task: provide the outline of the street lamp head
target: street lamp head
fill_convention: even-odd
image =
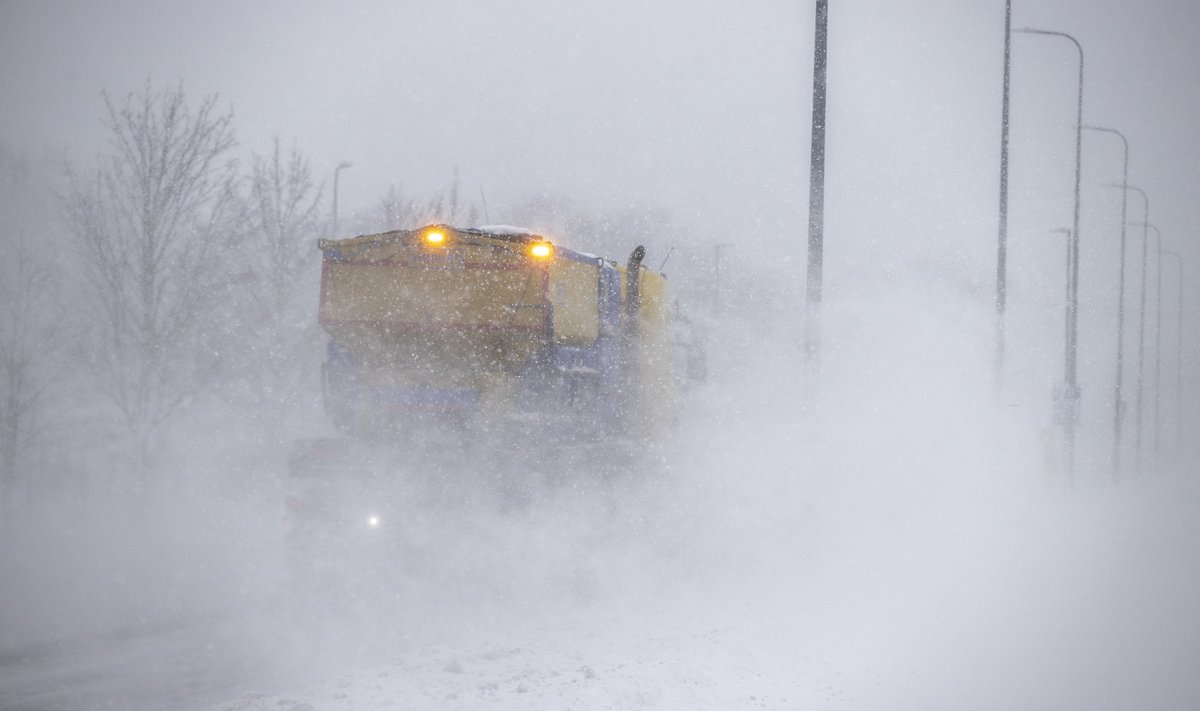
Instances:
[[[1047,30],[1030,27],[1023,27],[1012,30],[1013,32],[1027,34],[1049,35],[1065,37],[1073,39],[1068,33],[1052,30]]]
[[[1141,194],[1146,201],[1148,206],[1148,197],[1145,191],[1138,186],[1130,184],[1127,185],[1118,183],[1104,183],[1102,187],[1106,187],[1131,191]]]
[[[1161,250],[1162,236],[1162,232],[1154,224],[1142,221],[1144,222],[1126,222],[1127,226],[1140,227],[1154,232],[1158,240],[1160,250]]]

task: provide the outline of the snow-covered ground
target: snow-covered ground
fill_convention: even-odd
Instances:
[[[651,473],[600,488],[566,486],[514,513],[470,512],[442,523],[443,568],[393,601],[372,600],[340,619],[327,616],[308,644],[340,662],[315,664],[311,676],[282,690],[255,687],[212,708],[233,711],[276,709],[755,709],[1186,709],[1200,706],[1200,473],[1194,469],[1112,485],[1106,470],[1082,472],[1072,487],[1056,472],[1055,444],[1021,407],[993,407],[995,394],[985,372],[986,350],[965,350],[939,317],[902,318],[911,304],[896,304],[898,330],[871,326],[874,353],[825,365],[822,392],[809,392],[787,363],[795,350],[719,353],[716,371],[724,377],[692,399],[688,425]],[[921,346],[930,342],[947,344],[941,353]],[[821,407],[796,408],[806,396]]]
[[[576,554],[613,556],[594,565],[587,589],[550,594],[542,580],[529,583],[530,598],[480,599],[480,610],[444,609],[426,599],[422,623],[387,614],[353,617],[315,634],[335,647],[352,647],[346,636],[364,641],[354,661],[316,662],[314,676],[283,691],[253,688],[214,709],[628,709],[823,709],[1064,709],[1193,708],[1200,695],[1200,545],[1194,535],[1200,490],[1194,483],[1156,482],[1113,491],[1061,493],[1048,501],[1012,500],[1014,508],[981,514],[982,501],[909,502],[862,538],[815,523],[812,541],[769,541],[770,553],[760,559],[754,548],[709,550],[711,570],[657,564],[626,549],[633,541],[608,540]],[[405,629],[386,644],[373,645],[369,638]]]
[[[639,471],[604,480],[565,477],[520,501],[483,495],[417,514],[422,546],[401,560],[407,567],[378,585],[369,574],[344,588],[308,591],[287,581],[268,495],[225,507],[188,500],[162,524],[162,539],[139,548],[158,561],[142,574],[127,553],[41,572],[79,575],[74,597],[48,582],[38,586],[63,629],[91,630],[67,603],[81,600],[116,619],[139,609],[151,621],[122,636],[95,636],[91,642],[20,648],[0,660],[0,708],[198,708],[227,711],[323,709],[973,709],[1188,709],[1200,707],[1200,478],[1194,466],[1112,485],[1106,470],[1082,469],[1072,487],[1057,473],[1054,441],[1018,391],[996,404],[984,338],[949,327],[935,306],[899,304],[840,305],[818,391],[793,366],[799,349],[785,338],[748,331],[728,340],[756,348],[714,346],[713,381],[694,394],[680,434]],[[30,556],[52,562],[56,539],[47,538]],[[66,531],[60,541],[81,541],[81,533]]]

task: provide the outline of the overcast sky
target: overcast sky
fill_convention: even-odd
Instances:
[[[421,195],[447,186],[457,166],[466,198],[486,190],[494,222],[505,222],[504,207],[538,191],[565,195],[594,210],[641,204],[666,207],[694,228],[700,242],[743,240],[782,252],[785,262],[802,267],[807,200],[813,4],[808,0],[609,2],[422,0],[391,2],[42,2],[1,0],[0,10],[0,142],[87,161],[104,147],[101,89],[119,95],[143,86],[182,83],[193,96],[217,92],[233,108],[243,153],[267,150],[272,135],[296,141],[325,180],[341,159],[355,164],[342,174],[342,214],[368,208],[392,184]],[[852,276],[859,263],[911,253],[946,252],[983,285],[994,268],[1003,0],[832,0],[829,117],[829,269]],[[1085,121],[1120,127],[1132,140],[1131,179],[1152,194],[1152,219],[1185,251],[1193,253],[1200,219],[1200,143],[1194,135],[1200,108],[1200,3],[1184,0],[1018,2],[1013,23],[1068,31],[1078,35],[1087,53]],[[1054,228],[1070,224],[1075,58],[1068,43],[1021,35],[1013,41],[1013,231],[1017,245],[1041,241]],[[1097,183],[1119,179],[1119,145],[1106,136],[1085,138],[1084,241],[1098,249],[1117,235],[1116,195]]]

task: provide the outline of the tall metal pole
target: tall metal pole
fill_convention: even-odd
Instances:
[[[1183,265],[1181,256],[1179,262],[1178,306],[1177,315],[1177,345],[1176,362],[1177,367],[1176,380],[1176,416],[1175,445],[1174,450],[1177,468],[1183,464],[1180,458],[1181,432],[1183,422],[1182,417],[1182,392],[1182,339],[1184,316],[1184,304]]]
[[[1121,457],[1122,423],[1125,405],[1123,399],[1123,359],[1125,294],[1127,198],[1129,153],[1129,146],[1126,137],[1117,129],[1087,125],[1083,129],[1099,132],[1111,133],[1121,139],[1124,147],[1121,214],[1119,273],[1119,288],[1117,318],[1116,369],[1114,398],[1114,429],[1112,459],[1114,481],[1119,481],[1121,472]]]
[[[1072,233],[1070,240],[1070,298],[1068,303],[1065,366],[1065,383],[1063,420],[1066,437],[1066,459],[1068,483],[1073,480],[1074,472],[1076,427],[1078,422],[1081,394],[1077,379],[1078,305],[1080,222],[1081,202],[1080,198],[1082,139],[1082,111],[1084,80],[1084,54],[1081,44],[1071,35],[1063,32],[1024,28],[1018,32],[1030,34],[1066,38],[1074,44],[1079,54],[1079,72],[1077,98],[1076,144],[1074,187],[1074,204]]]
[[[1142,194],[1144,206],[1144,216],[1143,229],[1139,319],[1139,338],[1136,413],[1136,460],[1139,476],[1142,472],[1143,434],[1144,430],[1143,421],[1143,409],[1145,377],[1145,347],[1146,325],[1147,279],[1148,247],[1149,242],[1148,225],[1148,197],[1143,190],[1137,189]]]
[[[1160,416],[1161,394],[1160,389],[1161,377],[1161,335],[1162,305],[1161,301],[1162,263],[1162,236],[1157,227],[1147,222],[1133,224],[1149,230],[1153,230],[1156,238],[1156,302],[1155,369],[1154,454],[1154,470],[1156,474],[1160,469]]]
[[[342,161],[336,167],[334,171],[332,206],[333,228],[332,232],[335,237],[338,233],[338,194],[339,174],[341,170],[351,167],[352,163],[348,161]]]
[[[1173,449],[1176,467],[1180,465],[1179,457],[1180,437],[1182,418],[1182,331],[1184,304],[1183,299],[1183,259],[1178,253],[1167,250],[1163,250],[1162,254],[1175,260],[1177,268],[1177,285],[1178,289],[1177,306],[1176,366],[1177,364],[1176,383],[1175,443]]]
[[[1071,239],[1072,231],[1068,228],[1057,228],[1052,232],[1064,235],[1065,255],[1065,278],[1064,282],[1065,286],[1064,309],[1064,331],[1066,332],[1069,328],[1069,320],[1067,317],[1070,309],[1072,266],[1071,253]]]
[[[1003,378],[1006,337],[1005,331],[1007,238],[1008,224],[1009,120],[1011,47],[1011,0],[1005,0],[1005,20],[1002,94],[1000,169],[999,219],[995,305],[997,310],[995,357],[995,376],[997,384],[1001,383]]]
[[[816,5],[810,181],[810,201],[807,284],[806,356],[810,362],[819,365],[821,345],[820,310],[823,286],[823,265],[824,181],[826,118],[826,97],[828,0],[817,0]]]
[[[1162,338],[1162,284],[1163,280],[1162,267],[1163,250],[1162,245],[1162,233],[1153,225],[1149,227],[1155,232],[1157,239],[1156,278],[1156,315],[1155,338],[1155,373],[1154,460],[1156,473],[1161,473],[1161,372]]]
[[[1145,322],[1148,250],[1148,229],[1149,205],[1148,194],[1138,186],[1127,185],[1106,184],[1106,187],[1114,187],[1136,192],[1143,198],[1143,228],[1140,291],[1138,350],[1137,384],[1135,414],[1135,473],[1140,475],[1142,463],[1143,408],[1145,348]],[[1130,225],[1136,226],[1140,223],[1130,223]]]

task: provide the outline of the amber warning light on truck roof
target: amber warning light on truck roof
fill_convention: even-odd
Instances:
[[[425,232],[423,236],[424,241],[427,245],[436,247],[444,245],[446,242],[447,237],[444,231],[433,229]]]
[[[534,242],[529,246],[528,253],[533,257],[539,259],[544,259],[550,257],[553,253],[553,247],[550,242],[542,241]]]

